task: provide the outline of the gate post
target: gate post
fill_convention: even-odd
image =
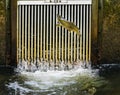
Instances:
[[[10,65],[12,66],[16,66],[17,62],[17,0],[12,0],[10,1],[11,11],[10,9],[11,14],[10,19],[11,17],[11,61]]]
[[[92,3],[92,25],[91,40],[92,40],[91,43],[91,60],[93,64],[99,63],[100,59],[101,45],[102,47],[101,43],[102,39],[101,41],[102,37],[101,38],[102,34],[101,36],[102,28],[102,17],[103,13],[102,15],[103,11],[103,7],[102,4],[103,6],[102,2],[103,4],[102,0],[93,0]]]
[[[102,47],[102,38],[103,24],[103,0],[99,0],[98,5],[99,3],[98,8],[98,13],[99,11],[98,15],[99,19],[98,20],[99,23],[98,24],[99,28],[98,33],[98,65],[101,61],[101,57]]]

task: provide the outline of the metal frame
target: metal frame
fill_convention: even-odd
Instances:
[[[67,0],[67,2],[57,2],[59,3],[53,2],[45,2],[45,0],[38,0],[32,1],[28,0],[30,1],[26,0],[18,0],[18,5],[21,4],[27,5],[25,4],[29,5],[28,4],[32,5],[31,4],[33,5],[42,4],[40,5],[44,4],[42,5],[46,4],[50,5],[53,4],[51,5],[56,4],[54,5],[61,4],[92,4],[92,0]],[[24,1],[24,2],[23,3],[23,1]]]

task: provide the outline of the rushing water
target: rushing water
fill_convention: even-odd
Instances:
[[[94,69],[88,68],[87,69],[83,68],[80,66],[76,68],[69,70],[49,70],[45,71],[37,70],[33,72],[29,72],[24,70],[20,70],[20,72],[14,73],[9,73],[11,72],[7,70],[9,69],[3,70],[1,70],[0,75],[0,95],[120,95],[120,72],[120,65],[113,64],[111,65],[100,65],[98,69]]]

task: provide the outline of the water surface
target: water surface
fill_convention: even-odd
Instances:
[[[99,66],[99,69],[93,69],[89,68],[87,69],[79,68],[67,71],[61,70],[60,71],[56,70],[56,71],[51,70],[45,71],[47,72],[42,71],[42,72],[38,70],[34,72],[29,72],[23,71],[20,73],[9,73],[11,72],[6,69],[7,70],[1,70],[0,75],[0,95],[120,95],[120,90],[119,92],[120,86],[120,65],[113,64],[111,65],[105,65]]]

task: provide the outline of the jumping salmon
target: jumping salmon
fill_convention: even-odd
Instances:
[[[57,20],[58,22],[57,26],[62,26],[68,30],[70,32],[74,32],[78,35],[80,35],[80,31],[78,27],[72,22],[71,22],[64,20],[60,19],[63,18],[59,15],[57,15]]]

